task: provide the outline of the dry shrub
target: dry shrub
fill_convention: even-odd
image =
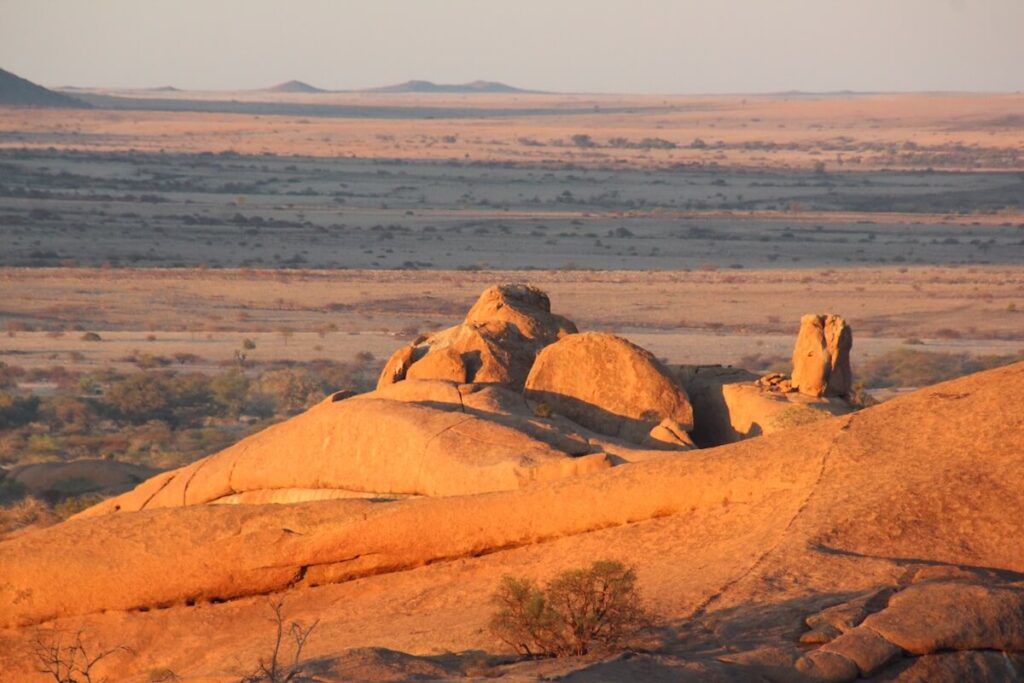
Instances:
[[[25,527],[34,526],[48,526],[58,522],[58,517],[46,503],[34,497],[26,497],[9,505],[0,507],[0,536],[4,535]]]
[[[531,580],[505,576],[491,600],[498,609],[490,621],[491,632],[522,656],[576,656],[595,651],[613,651],[650,622],[642,607],[634,570],[617,561],[599,560],[586,569],[568,570],[555,577],[542,590]]]
[[[93,683],[94,679],[93,668],[102,660],[121,651],[132,654],[132,649],[122,645],[107,649],[100,648],[90,651],[83,642],[83,635],[80,630],[72,640],[65,640],[63,632],[55,631],[49,634],[39,634],[33,644],[33,652],[37,665],[37,670],[57,683]]]
[[[310,635],[319,623],[319,618],[307,627],[297,621],[286,623],[284,613],[284,599],[269,603],[274,615],[272,619],[275,627],[275,639],[268,657],[261,657],[255,671],[242,678],[242,683],[287,683],[292,681],[306,679],[302,659],[302,652]],[[286,633],[290,635],[294,645],[290,662],[285,652]]]

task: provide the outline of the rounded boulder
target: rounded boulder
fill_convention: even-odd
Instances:
[[[525,390],[528,398],[544,405],[579,424],[599,433],[640,442],[655,428],[668,422],[678,430],[689,431],[693,428],[693,412],[687,393],[673,379],[666,368],[649,352],[618,336],[604,333],[584,333],[566,336],[543,349],[538,356],[526,381]]]

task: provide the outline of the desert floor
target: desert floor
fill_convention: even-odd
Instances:
[[[302,94],[258,92],[74,91],[67,93],[93,102],[102,109],[77,111],[0,109],[0,146],[12,148],[53,148],[62,150],[219,152],[387,159],[429,159],[613,168],[686,167],[810,170],[820,161],[829,170],[1020,170],[1022,153],[1024,94],[857,94],[853,93],[708,96],[652,96],[536,94],[468,95],[398,93],[336,93]]]
[[[250,361],[349,359],[359,352],[381,359],[417,334],[456,323],[481,290],[498,281],[529,281],[550,292],[554,308],[587,329],[617,330],[674,363],[744,363],[761,369],[786,363],[800,314],[830,311],[846,316],[856,332],[854,364],[910,341],[924,350],[1016,354],[1024,341],[1024,132],[1021,94],[869,94],[649,97],[616,95],[200,92],[160,90],[74,90],[97,109],[55,110],[0,107],[0,316],[2,361],[25,367],[63,366],[85,371],[104,365],[131,367],[131,356],[194,353],[208,370],[231,363],[245,337],[257,342]],[[102,342],[82,342],[83,331],[99,332]]]
[[[1024,261],[1024,222],[1019,211],[1024,189],[1020,173],[903,171],[827,172],[691,168],[647,169],[548,168],[484,163],[331,158],[0,149],[0,265],[29,266],[82,265],[421,269],[670,270],[732,268],[811,268],[880,265],[1016,265]]]
[[[230,363],[245,337],[256,341],[251,361],[349,359],[364,351],[382,359],[421,333],[458,323],[479,292],[497,281],[527,281],[549,292],[554,310],[572,318],[581,329],[620,332],[671,363],[772,365],[788,359],[802,313],[831,310],[847,317],[855,331],[854,363],[911,341],[920,350],[998,354],[1017,353],[1024,345],[1024,273],[1016,267],[918,267],[815,270],[731,270],[686,272],[584,271],[290,271],[189,269],[2,269],[0,277],[6,297],[0,304],[0,314],[8,323],[8,332],[0,338],[0,350],[6,361],[26,367],[60,365],[84,371],[104,364],[132,366],[126,359],[133,351],[165,356],[181,352],[195,353],[201,360],[193,369]],[[102,341],[82,341],[85,331],[99,333]]]

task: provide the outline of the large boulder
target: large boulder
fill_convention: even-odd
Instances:
[[[850,353],[852,346],[852,331],[843,318],[834,314],[820,315],[809,314],[803,316],[792,358],[792,386],[801,393],[812,396],[848,396],[852,389],[852,373],[850,361]]]
[[[687,433],[693,426],[693,412],[686,392],[676,383],[667,370],[652,354],[620,337],[604,333],[583,333],[566,336],[540,352],[526,381],[525,390],[527,397],[593,431],[639,443],[650,441],[685,447],[690,442]]]
[[[549,297],[537,288],[522,284],[505,284],[491,287],[482,293],[461,324],[421,338],[395,352],[385,366],[378,381],[379,388],[407,379],[447,380],[459,383],[495,383],[521,390],[535,358],[540,349],[567,334],[575,333],[577,329],[573,323],[565,318],[551,313]]]
[[[752,449],[727,456],[695,453],[692,460],[670,457],[485,495],[420,498],[387,502],[364,500],[332,500],[286,505],[180,505],[181,497],[190,498],[205,468],[230,469],[232,464],[225,461],[177,476],[169,502],[156,499],[137,512],[86,515],[23,537],[0,540],[0,629],[89,613],[226,600],[302,586],[320,586],[533,544],[545,544],[569,536],[707,508],[720,509],[723,496],[744,509],[778,497],[803,499],[820,470],[816,457],[766,457],[755,440]],[[797,439],[795,454],[811,451],[807,439],[827,449],[832,433],[820,437],[810,434]],[[368,407],[379,400],[345,400],[334,404]],[[484,442],[466,443],[466,448],[484,448]],[[432,463],[423,462],[422,469],[429,473]]]

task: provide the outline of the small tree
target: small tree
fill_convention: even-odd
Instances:
[[[595,147],[596,145],[591,136],[586,134],[576,134],[571,137],[572,145],[583,148],[588,148]]]
[[[167,378],[159,374],[143,372],[138,372],[110,386],[105,395],[106,403],[114,407],[123,418],[135,424],[141,424],[154,419],[170,420],[172,416],[172,390]]]
[[[92,670],[97,663],[118,651],[132,652],[129,648],[123,645],[90,653],[82,640],[82,632],[78,631],[73,641],[65,643],[62,632],[55,632],[47,636],[40,634],[33,643],[33,651],[39,672],[47,675],[57,683],[90,683],[94,681]]]
[[[531,580],[505,576],[491,600],[499,610],[491,618],[490,629],[494,635],[509,645],[519,654],[527,656],[578,656],[597,650],[612,651],[650,622],[641,606],[634,570],[616,561],[595,561],[589,568],[565,571],[554,578],[542,590]]]
[[[242,683],[286,683],[297,679],[304,674],[301,659],[302,651],[310,635],[319,623],[319,618],[306,628],[297,620],[286,625],[283,609],[283,599],[269,604],[274,614],[272,620],[276,626],[274,645],[268,658],[261,658],[255,672],[242,679]],[[286,630],[291,635],[295,645],[293,656],[289,665],[282,649]]]

